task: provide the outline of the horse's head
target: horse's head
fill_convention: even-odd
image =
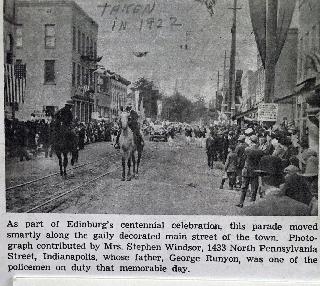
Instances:
[[[121,125],[122,129],[126,129],[128,126],[128,120],[129,114],[126,112],[122,112],[120,116]]]

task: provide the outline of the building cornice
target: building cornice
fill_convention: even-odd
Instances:
[[[41,2],[33,0],[28,1],[20,0],[22,1],[17,1],[16,6],[19,7],[48,7],[61,6],[65,6],[73,8],[79,11],[83,16],[87,18],[87,20],[93,24],[96,28],[98,28],[98,24],[83,10],[80,6],[73,1],[64,0],[46,1],[41,1]]]

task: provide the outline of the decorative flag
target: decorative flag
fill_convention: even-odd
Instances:
[[[4,64],[4,90],[5,102],[8,103],[24,103],[24,98],[26,87],[26,64],[18,64],[14,65],[8,64]]]
[[[296,3],[296,1],[292,0],[249,0],[250,15],[253,29],[257,45],[262,62],[265,68],[266,52],[266,34],[267,12],[267,1],[277,1],[278,10],[277,17],[277,38],[276,49],[273,56],[275,64],[278,60],[286,40],[288,31],[290,26]]]

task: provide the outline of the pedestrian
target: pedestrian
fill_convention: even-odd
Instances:
[[[227,156],[224,168],[225,173],[226,172],[228,180],[229,180],[229,186],[232,191],[236,183],[237,162],[237,155],[235,152],[235,146],[231,145],[230,147],[229,145],[229,152]],[[226,179],[224,177],[221,182],[220,189],[223,189],[224,184]]]
[[[240,135],[238,138],[238,142],[236,146],[235,152],[237,156],[237,184],[240,188],[241,187],[242,179],[242,170],[244,166],[245,162],[245,150],[248,146],[245,142],[246,137],[244,136],[246,135]]]
[[[250,145],[245,150],[245,162],[244,167],[242,171],[242,181],[240,201],[236,206],[242,208],[244,203],[247,192],[249,185],[251,185],[251,201],[256,201],[256,196],[258,189],[259,183],[258,174],[254,172],[259,169],[260,160],[264,153],[259,149],[258,142],[258,137],[255,135],[250,135]]]

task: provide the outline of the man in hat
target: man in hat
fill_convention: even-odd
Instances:
[[[129,113],[129,120],[128,125],[129,127],[132,131],[134,135],[135,144],[138,145],[138,144],[143,146],[144,145],[144,141],[142,136],[140,132],[140,129],[138,121],[139,117],[138,113],[136,111],[132,110],[132,104],[130,103],[128,103],[127,108],[126,106],[125,112]],[[119,144],[119,140],[121,132],[121,127],[120,129],[120,133],[119,131],[116,139],[115,148],[120,148]]]
[[[263,199],[256,203],[250,206],[243,207],[243,214],[253,216],[305,216],[309,215],[309,209],[307,205],[293,197],[293,193],[289,193],[282,189],[280,189],[280,185],[283,181],[282,166],[282,162],[279,157],[267,155],[261,158],[261,168],[255,172],[262,177],[262,187],[264,190],[265,195]]]
[[[318,166],[319,160],[318,162],[318,157],[314,156],[310,156],[307,160],[306,163],[305,172],[301,174],[298,174],[303,177],[304,177],[309,187],[309,190],[312,196],[312,200],[309,204],[310,210],[311,215],[318,215]]]
[[[256,135],[250,136],[250,145],[246,148],[244,153],[245,161],[244,166],[242,170],[242,183],[241,190],[242,188],[239,204],[235,205],[242,208],[244,203],[249,184],[251,185],[251,190],[252,194],[251,201],[255,201],[259,183],[258,178],[258,174],[254,172],[259,169],[260,161],[261,157],[264,155],[263,151],[259,149],[258,142],[258,138]]]
[[[58,124],[62,124],[66,127],[70,128],[72,124],[73,120],[73,116],[72,112],[73,102],[72,100],[68,100],[63,108],[62,108],[56,113],[55,117],[57,121]]]
[[[235,152],[237,156],[237,172],[236,170],[237,178],[237,183],[240,187],[241,186],[242,176],[241,177],[242,170],[244,166],[245,160],[245,150],[248,146],[245,142],[245,135],[240,135],[238,139],[238,144],[236,145]]]

